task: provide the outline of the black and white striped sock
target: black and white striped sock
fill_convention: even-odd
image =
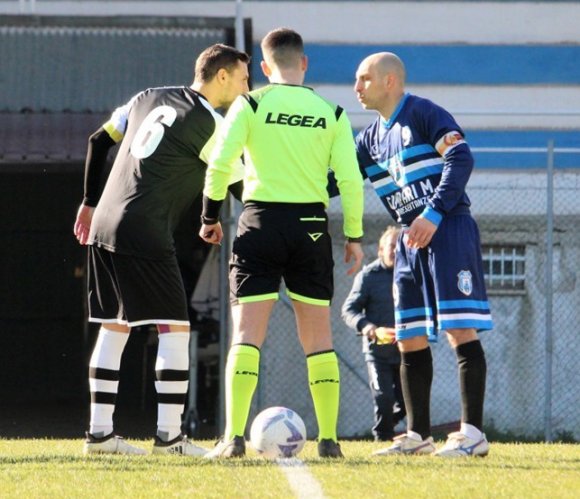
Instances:
[[[109,330],[102,326],[89,363],[89,381],[91,401],[90,420],[89,432],[96,437],[103,437],[113,432],[113,417],[119,381],[119,372],[121,357],[129,337],[129,333],[121,333]]]
[[[156,362],[156,381],[155,385],[158,396],[158,408],[157,435],[166,441],[176,438],[181,432],[182,414],[184,410],[185,401],[188,388],[189,372],[189,345],[190,333],[178,332],[174,333],[163,333],[159,335],[159,344]]]

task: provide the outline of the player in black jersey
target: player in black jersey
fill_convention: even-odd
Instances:
[[[116,400],[121,356],[133,326],[155,324],[160,335],[156,366],[156,388],[158,395],[158,428],[152,453],[175,453],[196,456],[205,454],[205,450],[194,445],[181,434],[181,421],[188,384],[190,323],[188,319],[187,300],[175,252],[173,233],[181,217],[202,190],[208,159],[222,118],[214,109],[228,107],[238,95],[248,91],[248,55],[226,45],[216,44],[202,52],[195,63],[194,83],[190,86],[151,88],[138,93],[126,104],[116,109],[107,123],[90,137],[85,169],[84,198],[77,215],[74,232],[80,243],[89,245],[89,321],[102,324],[90,362],[89,375],[91,398],[90,426],[84,448],[85,453],[145,454],[144,450],[128,444],[114,433],[112,420]],[[102,193],[99,188],[99,180],[105,164],[108,150],[122,139],[121,145]],[[241,164],[240,173],[232,178],[229,190],[239,198],[241,193]]]

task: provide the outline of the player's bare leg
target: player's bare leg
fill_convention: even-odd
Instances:
[[[265,300],[256,302],[244,303],[233,306],[231,310],[232,316],[232,324],[233,330],[232,345],[241,343],[254,345],[260,349],[266,337],[268,324],[275,300]]]
[[[333,346],[330,322],[330,307],[324,306],[314,305],[294,300],[293,304],[295,312],[296,321],[298,336],[301,344],[306,355],[328,350],[332,350]]]

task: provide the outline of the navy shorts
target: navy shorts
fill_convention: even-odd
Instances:
[[[475,220],[469,215],[455,215],[443,219],[428,247],[420,249],[409,248],[405,243],[407,239],[405,231],[401,231],[397,244],[395,263],[393,291],[395,306],[396,333],[399,340],[426,335],[430,341],[437,341],[437,332],[459,328],[474,328],[479,331],[492,329],[493,325],[485,287],[481,253],[479,231]]]
[[[292,299],[316,305],[328,306],[333,295],[333,261],[331,237],[328,232],[328,221],[323,203],[300,204],[288,203],[246,202],[239,219],[237,233],[233,244],[232,255],[230,262],[230,284],[231,300],[233,304],[278,299],[281,280],[285,282],[287,293]]]
[[[88,278],[89,322],[114,323],[135,326],[150,324],[189,325],[188,310],[183,282],[176,258],[170,258],[162,260],[155,260],[114,253],[95,246],[89,246]]]

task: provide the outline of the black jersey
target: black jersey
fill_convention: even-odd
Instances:
[[[163,258],[175,254],[173,233],[181,217],[202,190],[208,158],[214,143],[221,118],[202,95],[187,87],[160,87],[146,90],[136,95],[125,105],[116,109],[111,118],[103,127],[115,142],[123,139],[102,195],[95,210],[92,222],[89,243],[118,253],[153,258]]]

